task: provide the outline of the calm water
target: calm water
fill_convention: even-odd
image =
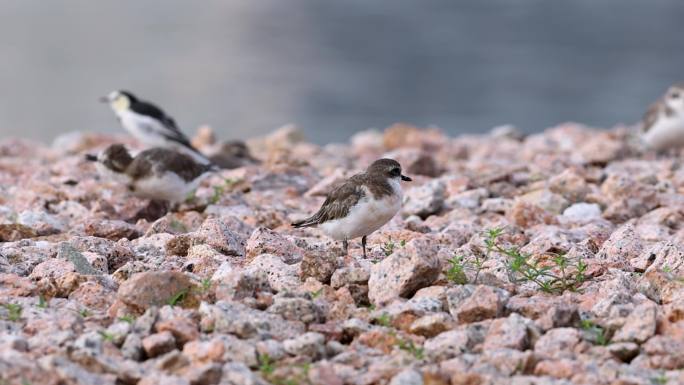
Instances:
[[[681,0],[475,1],[431,0],[354,0],[340,1],[300,0],[216,1],[190,2],[181,0],[96,2],[88,0],[58,1],[0,0],[0,136],[24,136],[48,140],[62,132],[74,130],[118,131],[113,115],[95,99],[113,88],[127,88],[162,105],[189,134],[200,124],[211,124],[223,137],[250,137],[291,121],[303,128],[310,139],[321,143],[344,140],[357,130],[388,125],[396,121],[439,126],[452,133],[485,131],[498,124],[510,123],[531,132],[569,119],[603,127],[638,119],[646,106],[670,83],[684,79],[684,4]]]

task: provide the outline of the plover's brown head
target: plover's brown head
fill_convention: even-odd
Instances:
[[[400,179],[404,181],[413,181],[409,176],[402,175],[402,171],[401,166],[396,160],[384,158],[375,161],[367,168],[366,172],[371,175],[380,176],[391,179]]]
[[[684,112],[684,84],[680,83],[681,84],[676,84],[670,87],[664,95],[663,100],[666,106],[671,109],[678,112]]]
[[[98,157],[98,161],[108,169],[118,173],[123,173],[133,161],[133,158],[123,144],[112,144],[103,151]]]

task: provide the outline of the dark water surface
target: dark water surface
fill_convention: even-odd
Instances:
[[[384,127],[398,120],[441,127],[453,134],[485,131],[498,124],[511,123],[532,132],[569,119],[601,127],[639,119],[645,107],[671,83],[684,79],[684,0],[588,0],[566,1],[519,0],[465,1],[441,0],[358,0],[336,1],[304,0],[245,0],[193,2],[177,0],[104,2],[83,0],[65,1],[0,1],[0,136],[12,135],[49,140],[62,132],[75,130],[118,131],[113,115],[95,99],[113,88],[126,88],[154,101],[170,112],[187,133],[200,124],[211,124],[223,137],[250,137],[289,122],[299,124],[311,140],[322,143],[345,140],[352,132],[371,127]]]

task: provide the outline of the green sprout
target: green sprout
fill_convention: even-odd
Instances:
[[[187,195],[185,199],[185,202],[191,202],[195,200],[196,198],[196,190],[191,190]]]
[[[178,292],[171,297],[166,303],[172,307],[176,306],[178,303],[183,301],[186,297],[188,293],[188,289],[183,289]]]
[[[130,324],[134,324],[136,317],[130,314],[127,314],[118,318],[121,321],[126,322]]]
[[[180,233],[187,233],[188,229],[186,225],[182,222],[176,219],[171,219],[169,223],[169,227],[173,230]]]
[[[411,354],[417,359],[420,360],[424,359],[424,348],[417,346],[410,340],[407,341],[402,339],[399,339],[397,344],[400,349],[406,351]]]
[[[384,251],[385,256],[387,256],[391,255],[394,251],[395,247],[395,243],[392,240],[391,235],[382,247],[383,253]]]
[[[312,299],[316,299],[317,298],[322,294],[323,290],[323,288],[320,289],[316,291],[310,292],[310,295]]]
[[[508,272],[512,282],[531,282],[535,284],[544,292],[560,294],[565,291],[576,291],[587,280],[586,271],[588,266],[581,258],[576,262],[571,262],[564,254],[556,254],[551,260],[551,265],[541,265],[538,259],[527,253],[523,253],[518,246],[506,247],[500,242],[499,238],[503,231],[500,227],[488,231],[485,241],[486,253],[485,259],[492,252],[500,253],[508,258]],[[554,267],[557,272],[553,272]]]
[[[221,185],[214,185],[213,187],[212,185],[213,193],[211,197],[210,197],[209,201],[211,204],[215,204],[219,202],[221,198],[225,191],[225,186]]]
[[[205,278],[201,280],[201,288],[202,292],[207,292],[211,289],[212,283],[211,279],[207,278]]]
[[[8,312],[7,319],[10,321],[15,322],[20,320],[23,308],[22,306],[18,304],[8,303],[6,304],[0,305],[6,308]]]
[[[580,320],[580,327],[585,331],[589,333],[594,341],[597,345],[604,346],[608,344],[608,340],[605,329],[600,326],[595,324],[592,320]]]
[[[468,281],[467,277],[465,273],[465,267],[462,256],[456,256],[447,261],[450,265],[449,269],[446,272],[446,276],[448,280],[456,284],[462,285],[467,283]]]
[[[275,369],[275,367],[271,358],[268,354],[258,355],[259,366],[259,370],[261,374],[265,377],[271,374],[272,374]]]
[[[46,309],[49,305],[48,301],[46,299],[43,294],[40,294],[39,297],[39,301],[37,305],[35,306],[41,309]]]
[[[395,251],[396,247],[396,243],[393,241],[391,236],[389,236],[387,241],[383,244],[382,249],[382,250],[386,257],[390,255]],[[399,246],[403,248],[406,244],[406,241],[402,239],[399,243]]]
[[[496,240],[503,232],[503,228],[495,228],[485,231],[485,250],[484,254],[479,248],[473,248],[473,258],[468,260],[463,255],[456,255],[447,261],[450,265],[446,272],[446,276],[448,280],[456,284],[465,284],[469,282],[466,274],[466,270],[470,270],[474,271],[473,283],[477,284],[480,274],[483,269],[485,261],[489,259],[490,255],[495,251]]]
[[[666,375],[664,374],[666,373],[661,373],[656,377],[652,377],[651,380],[652,384],[657,385],[664,385],[668,383],[668,380]]]
[[[387,313],[383,313],[379,316],[378,316],[376,320],[377,324],[386,327],[391,327],[391,318],[389,314]]]
[[[109,342],[113,342],[115,338],[115,335],[104,330],[99,330],[98,333],[103,339],[104,340]]]

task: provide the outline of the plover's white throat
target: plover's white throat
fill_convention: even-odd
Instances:
[[[173,118],[168,115],[158,107],[151,103],[140,99],[128,91],[113,91],[106,96],[101,98],[102,102],[108,103],[125,129],[140,142],[148,147],[163,147],[174,148],[189,154],[197,161],[201,163],[210,163],[207,158],[192,146],[188,138],[181,132]]]
[[[216,171],[215,166],[208,165],[197,162],[189,155],[171,149],[158,147],[147,149],[132,157],[128,150],[121,144],[113,144],[107,148],[97,157],[91,155],[87,156],[88,160],[97,161],[97,167],[101,174],[113,177],[117,181],[125,184],[132,193],[139,197],[159,201],[165,201],[175,204],[183,202],[187,197],[210,172]]]
[[[649,107],[643,119],[641,136],[645,144],[650,148],[656,150],[663,150],[671,148],[684,146],[684,84],[678,84],[670,87],[663,96]]]
[[[296,228],[303,227],[318,226],[331,238],[342,241],[345,254],[348,250],[348,241],[355,238],[362,237],[363,256],[366,257],[366,244],[367,236],[378,229],[390,220],[400,209],[403,198],[400,180],[411,181],[409,177],[402,175],[401,165],[396,161],[391,159],[381,159],[372,163],[365,172],[351,177],[342,184],[329,193],[321,208],[312,217],[291,224]]]

